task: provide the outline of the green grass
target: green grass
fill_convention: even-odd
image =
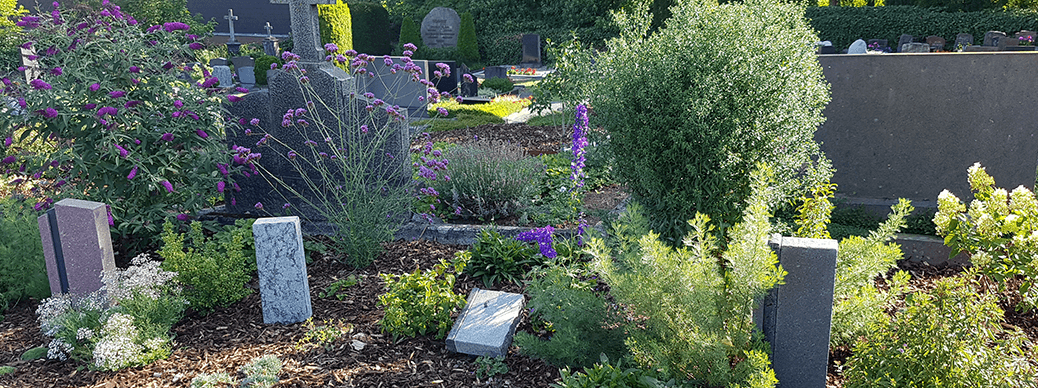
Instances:
[[[431,125],[426,131],[432,132],[459,129],[488,124],[497,124],[504,123],[503,117],[520,111],[529,104],[529,100],[512,97],[500,97],[487,104],[475,104],[467,105],[458,103],[454,100],[447,100],[429,105],[429,115],[434,118],[416,122],[416,125]],[[438,115],[437,110],[440,106],[448,110],[448,114],[446,118]]]

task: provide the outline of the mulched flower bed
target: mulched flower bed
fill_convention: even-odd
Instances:
[[[401,274],[429,268],[441,259],[450,259],[464,247],[425,241],[400,241],[384,244],[385,250],[371,267],[357,270],[342,264],[341,258],[329,255],[314,254],[308,268],[315,325],[330,321],[352,325],[351,333],[327,346],[299,346],[308,331],[306,324],[264,325],[258,290],[237,303],[204,316],[190,312],[173,330],[176,336],[172,356],[145,366],[113,372],[91,371],[82,363],[47,360],[21,361],[19,356],[30,348],[46,345],[49,340],[40,333],[35,311],[38,301],[25,301],[7,311],[6,317],[0,324],[0,364],[18,368],[14,374],[0,376],[0,387],[185,387],[200,373],[226,372],[234,376],[239,368],[258,356],[276,354],[285,364],[278,387],[334,386],[339,387],[548,387],[560,377],[557,367],[520,355],[514,346],[505,361],[510,372],[487,381],[476,379],[474,357],[447,352],[444,341],[427,336],[396,339],[382,334],[377,323],[384,313],[376,301],[385,289],[379,273]],[[568,127],[530,127],[514,124],[489,126],[432,134],[434,140],[455,141],[472,137],[510,139],[532,149],[555,149],[569,138]],[[938,268],[904,261],[899,266],[912,274],[911,288],[930,289],[937,278],[958,274],[962,268],[946,267]],[[1038,344],[1038,312],[1018,313],[1004,305],[1008,325],[1019,327]],[[838,348],[831,351],[828,387],[843,387],[843,378],[838,372],[850,354],[850,349]],[[330,284],[353,275],[361,282],[345,290],[343,299],[318,297]],[[461,274],[454,290],[463,295],[483,284]],[[496,288],[507,292],[522,292],[521,286],[510,284]],[[524,316],[518,330],[527,330],[530,326],[529,318]],[[618,190],[604,195],[615,201]],[[249,287],[258,289],[255,278]]]

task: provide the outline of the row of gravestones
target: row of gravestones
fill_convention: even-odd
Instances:
[[[1009,47],[1020,46],[1021,42],[1029,46],[1033,43],[1038,33],[1025,30],[1017,33],[1010,39],[1004,32],[996,31],[990,31],[985,34],[982,45],[978,46],[973,45],[975,39],[971,34],[965,33],[958,34],[954,43],[954,49],[968,52],[985,51],[996,51],[1013,50]],[[938,51],[944,51],[947,42],[943,37],[935,36],[928,36],[924,42],[915,42],[913,35],[902,34],[896,47],[896,52],[907,53],[922,53]],[[869,50],[891,52],[886,39],[871,39],[866,41],[859,39],[853,43],[848,50],[847,54],[864,54]],[[1034,47],[1028,47],[1030,52]]]
[[[754,313],[754,320],[769,342],[772,352],[772,364],[782,387],[825,387],[827,369],[836,261],[838,245],[835,240],[793,238],[774,235],[769,243],[786,273],[783,285],[773,290]],[[64,198],[38,220],[52,295],[67,293],[81,295],[102,289],[102,274],[116,269],[105,203]],[[304,321],[313,315],[300,219],[292,216],[257,219],[253,225],[254,243],[261,297],[264,324],[290,324]],[[477,289],[470,292],[467,303],[446,339],[446,346],[450,351],[481,356],[502,357],[506,355],[524,306],[524,297],[520,294]]]

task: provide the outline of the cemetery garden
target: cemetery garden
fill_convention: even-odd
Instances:
[[[229,43],[213,47],[198,20],[150,22],[108,0],[10,16],[21,64],[3,79],[0,223],[0,387],[312,387],[1015,387],[1038,387],[1038,204],[1031,127],[1017,123],[1030,117],[981,116],[980,125],[1003,125],[1020,159],[991,158],[945,146],[954,155],[882,159],[890,147],[915,147],[920,140],[887,137],[887,128],[846,135],[859,113],[845,106],[850,82],[864,78],[885,94],[897,86],[858,76],[904,56],[962,55],[1033,70],[1038,53],[1003,53],[1007,47],[1032,44],[1037,16],[1015,36],[992,30],[975,46],[963,34],[954,55],[940,35],[917,42],[907,32],[893,51],[881,36],[832,37],[826,46],[800,5],[763,0],[724,3],[676,0],[661,23],[656,2],[636,2],[611,15],[609,39],[569,40],[544,48],[538,30],[512,36],[506,63],[451,51],[476,41],[471,13],[430,6],[420,27],[404,18],[395,55],[358,53],[347,38],[328,39],[328,15],[350,16],[325,0],[269,0],[291,13],[291,41],[267,37],[260,47],[235,41],[235,11],[228,11]],[[954,181],[893,166],[934,161],[954,166]],[[969,141],[970,152],[1011,149],[995,140]],[[900,172],[908,185],[869,183]],[[915,120],[882,125],[914,135]],[[922,94],[969,94],[937,85]],[[940,254],[920,253],[911,241],[925,241]],[[889,171],[863,166],[863,151]],[[947,129],[958,136],[981,136],[982,130]],[[1011,86],[985,78],[988,86],[1016,93]]]

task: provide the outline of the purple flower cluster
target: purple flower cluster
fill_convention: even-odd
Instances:
[[[554,228],[549,225],[542,228],[537,228],[521,233],[515,237],[516,240],[526,242],[537,242],[539,246],[540,254],[547,258],[555,258],[557,254],[553,247],[553,238]]]
[[[572,192],[584,186],[584,179],[586,175],[583,170],[585,166],[585,147],[589,144],[586,136],[588,129],[588,124],[587,107],[583,104],[576,106],[576,121],[573,127],[572,144],[572,148],[573,156],[571,164],[571,179],[573,183]]]

